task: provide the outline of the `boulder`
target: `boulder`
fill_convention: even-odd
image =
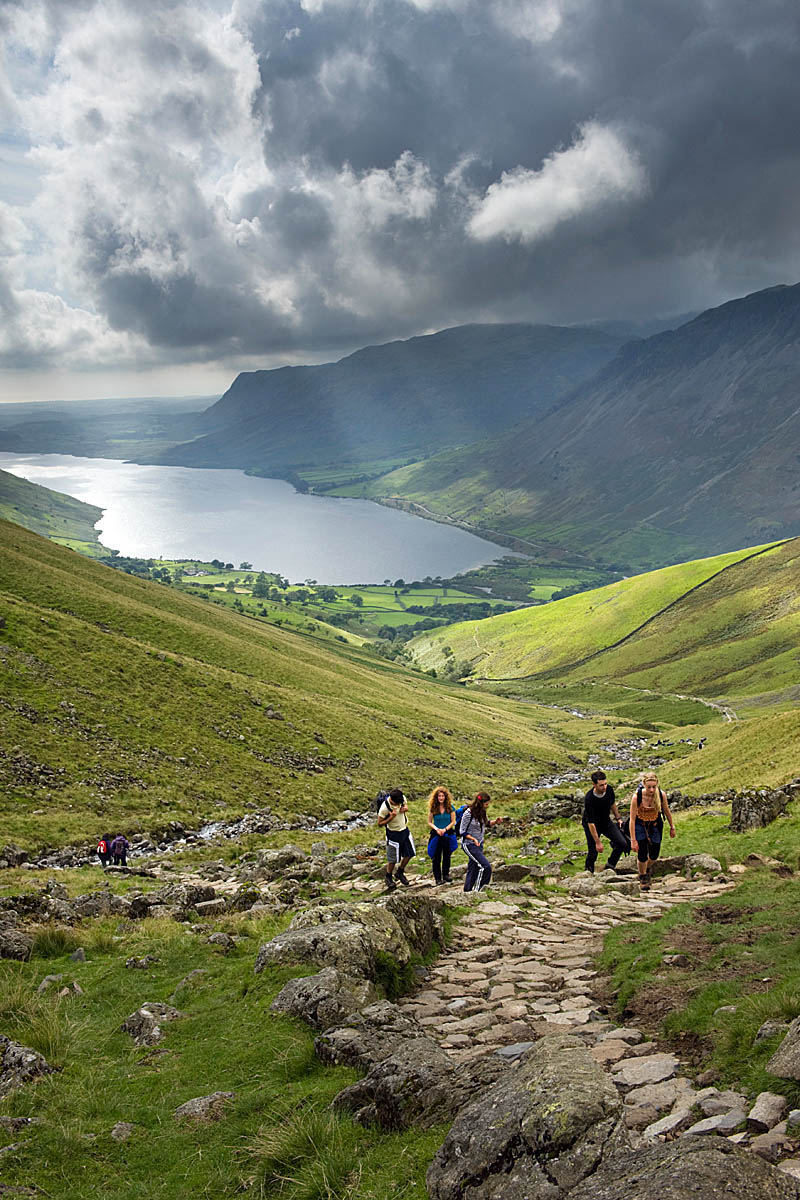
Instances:
[[[271,1005],[272,1011],[283,1013],[299,1017],[314,1028],[324,1030],[340,1023],[364,1006],[375,1001],[377,997],[370,983],[362,978],[358,979],[351,978],[328,966],[316,975],[293,979],[286,984]]]
[[[787,1102],[785,1096],[767,1091],[759,1093],[747,1119],[748,1128],[751,1132],[764,1133],[774,1128],[782,1119],[787,1107]]]
[[[173,1117],[177,1120],[190,1120],[200,1123],[207,1123],[214,1120],[219,1120],[222,1116],[222,1111],[227,1102],[234,1097],[235,1093],[222,1091],[218,1091],[206,1096],[194,1098],[184,1103],[174,1110]]]
[[[49,1065],[43,1056],[33,1049],[16,1042],[0,1034],[0,1100],[13,1090],[44,1075],[52,1073],[56,1069]]]
[[[672,873],[683,873],[690,875],[695,872],[714,874],[721,872],[722,868],[720,861],[709,854],[698,853],[700,854],[676,855],[668,855],[658,859],[652,866],[651,871],[652,875],[656,877]]]
[[[29,861],[29,854],[16,844],[10,843],[4,846],[0,851],[0,869],[19,866]]]
[[[198,916],[203,917],[222,915],[226,913],[227,909],[227,904],[225,898],[219,897],[212,900],[200,901],[194,906]]]
[[[71,917],[88,918],[101,916],[114,915],[122,917],[129,917],[131,905],[128,900],[107,890],[78,896],[70,902]],[[53,906],[66,902],[56,899],[50,901],[49,908],[53,916]]]
[[[20,928],[15,917],[10,914],[4,913],[0,915],[0,958],[11,959],[26,961],[30,958],[32,944],[32,940],[27,933]]]
[[[506,883],[518,883],[528,878],[531,873],[531,868],[518,863],[508,863],[493,869],[493,879],[495,883],[505,882]]]
[[[553,1200],[572,1195],[572,1189],[597,1170],[605,1156],[630,1147],[621,1119],[622,1103],[608,1076],[594,1063],[579,1039],[558,1035],[542,1038],[519,1064],[470,1105],[460,1111],[448,1135],[429,1167],[426,1179],[430,1200]]]
[[[406,1015],[393,1003],[383,1001],[368,1006],[348,1020],[345,1025],[327,1031],[314,1041],[317,1056],[327,1064],[348,1065],[367,1072],[363,1078],[336,1095],[334,1106],[351,1112],[359,1123],[396,1131],[412,1124],[427,1125],[452,1117],[474,1091],[493,1082],[507,1070],[506,1064],[496,1058],[470,1064],[470,1071],[457,1073],[449,1056],[436,1041],[425,1034],[414,1018]]]
[[[674,1054],[666,1053],[658,1054],[623,1060],[611,1068],[614,1082],[625,1091],[648,1084],[655,1084],[672,1078],[677,1073],[678,1061]]]
[[[531,807],[527,815],[530,821],[536,823],[547,823],[559,819],[579,817],[583,807],[583,794],[567,795],[558,795],[535,802]]]
[[[289,926],[290,931],[309,929],[317,926],[348,922],[360,925],[366,933],[374,952],[382,951],[388,953],[400,964],[408,962],[411,956],[411,949],[398,920],[385,906],[374,903],[342,903],[310,907],[295,916]]]
[[[122,1031],[131,1035],[139,1046],[152,1046],[158,1043],[163,1037],[162,1024],[182,1017],[186,1015],[166,1003],[152,1001],[144,1004],[124,1021],[121,1026]]]
[[[583,1181],[569,1194],[569,1200],[638,1200],[653,1197],[663,1200],[685,1200],[696,1197],[706,1200],[798,1200],[800,1193],[797,1181],[723,1138],[707,1139],[684,1136],[672,1142],[639,1148],[635,1154],[619,1154],[607,1158],[596,1173]]]
[[[256,858],[256,876],[262,878],[272,878],[282,873],[286,868],[310,862],[310,856],[298,847],[290,844],[280,848],[264,850],[259,852]]]
[[[259,949],[254,969],[257,975],[267,966],[280,963],[314,963],[319,967],[334,966],[345,974],[353,976],[374,977],[375,957],[373,944],[364,926],[351,921],[334,921],[329,924],[319,924],[309,928],[290,929],[278,935]]]
[[[129,1140],[135,1131],[135,1125],[129,1122],[120,1121],[113,1126],[110,1132],[110,1137],[117,1142],[123,1143]]]
[[[775,1077],[800,1080],[800,1016],[792,1021],[784,1038],[776,1051],[766,1065],[766,1070]]]
[[[443,915],[445,908],[444,902],[436,898],[416,895],[407,890],[403,892],[398,891],[378,901],[376,907],[383,907],[395,917],[399,924],[405,938],[413,952],[422,956],[427,955],[437,943],[442,946],[444,937],[444,926]]]
[[[744,1108],[736,1108],[727,1110],[705,1118],[692,1124],[687,1131],[689,1134],[698,1135],[721,1134],[726,1135],[734,1133],[746,1121],[746,1114]]]
[[[743,832],[750,829],[765,827],[785,811],[791,797],[788,792],[781,789],[772,790],[766,789],[746,791],[733,797],[731,805],[731,817],[730,828],[735,832]]]

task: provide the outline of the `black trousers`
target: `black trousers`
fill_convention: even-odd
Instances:
[[[606,837],[609,841],[611,848],[607,866],[613,868],[623,853],[630,852],[630,841],[620,829],[618,825],[610,816],[605,823],[596,824],[598,837]],[[588,823],[582,822],[587,841],[587,853],[585,861],[585,869],[593,874],[598,854],[594,840],[588,828]]]
[[[437,883],[441,881],[443,877],[449,876],[451,863],[451,850],[449,842],[449,835],[436,835],[436,842],[432,862],[434,877]]]

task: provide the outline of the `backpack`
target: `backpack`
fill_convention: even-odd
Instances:
[[[460,834],[460,828],[462,816],[468,807],[466,803],[458,807],[455,811],[456,823],[454,832],[458,838]]]
[[[101,839],[97,846],[97,850],[98,854],[103,855],[108,853],[108,848],[105,840]]]
[[[384,802],[388,801],[389,797],[389,792],[385,790],[381,789],[377,794],[374,800],[374,811],[378,814]]]

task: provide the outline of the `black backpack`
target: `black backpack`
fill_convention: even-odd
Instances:
[[[382,789],[377,794],[374,800],[374,809],[377,814],[379,812],[384,802],[388,801],[389,797],[389,792]]]

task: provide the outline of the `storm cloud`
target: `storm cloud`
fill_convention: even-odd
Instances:
[[[0,99],[7,127],[4,202],[0,204],[0,362],[11,367],[220,362],[239,364],[337,354],[359,345],[475,320],[541,320],[559,323],[656,315],[704,307],[748,291],[800,278],[800,157],[795,132],[800,110],[800,9],[794,0],[548,0],[216,0],[0,0],[6,76]]]

